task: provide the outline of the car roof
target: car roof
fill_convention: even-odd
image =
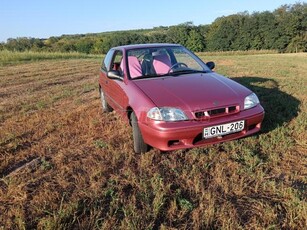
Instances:
[[[164,43],[149,43],[145,44],[139,44],[127,45],[114,47],[111,49],[122,49],[126,50],[142,48],[154,48],[170,46],[176,47],[181,46],[180,44]]]

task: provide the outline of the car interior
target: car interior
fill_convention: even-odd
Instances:
[[[130,74],[130,77],[133,78],[141,76],[151,75],[162,74],[167,74],[169,71],[172,65],[170,58],[166,51],[162,50],[154,50],[143,55],[143,56],[140,61],[137,56],[128,56],[128,66]],[[113,63],[112,68],[114,70],[120,71],[121,73],[124,69],[123,66],[123,62],[121,59],[119,62],[117,61]]]

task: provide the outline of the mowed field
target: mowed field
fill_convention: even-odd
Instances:
[[[234,79],[255,91],[258,95],[266,111],[262,132],[251,137],[203,148],[162,153],[155,149],[145,154],[134,154],[131,128],[119,118],[115,112],[103,115],[98,94],[98,79],[100,58],[80,59],[43,60],[12,64],[6,63],[0,66],[0,229],[185,229],[305,229],[307,224],[307,54],[288,54],[226,55],[199,53],[202,59],[216,62],[216,71]]]

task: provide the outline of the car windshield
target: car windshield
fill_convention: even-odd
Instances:
[[[210,72],[210,69],[198,58],[191,52],[181,46],[169,46],[171,47],[146,48],[130,50],[127,52],[128,58],[128,66],[129,72],[131,79],[136,79],[157,77],[164,76],[175,76],[194,73],[205,72]]]

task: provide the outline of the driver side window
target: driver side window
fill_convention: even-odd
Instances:
[[[122,64],[121,66],[123,56],[122,51],[115,51],[115,52],[111,65],[111,69],[114,70],[118,71],[122,74],[123,69],[122,68]]]

